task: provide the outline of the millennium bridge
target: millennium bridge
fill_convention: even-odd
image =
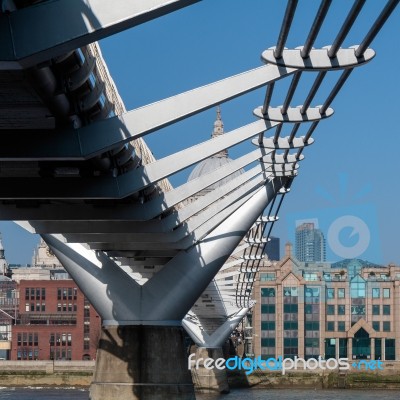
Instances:
[[[195,399],[193,380],[204,386],[200,375],[192,379],[184,346],[183,327],[198,347],[196,357],[221,357],[223,344],[253,306],[252,287],[261,265],[268,266],[264,251],[284,199],[298,173],[299,164],[314,141],[313,133],[332,116],[334,100],[354,70],[374,59],[376,53],[370,46],[398,4],[398,0],[383,1],[380,11],[362,27],[364,36],[355,46],[344,47],[367,2],[363,0],[351,1],[346,16],[332,36],[331,45],[320,48],[314,47],[321,30],[335,15],[330,12],[333,0],[315,1],[316,7],[295,0],[268,2],[283,10],[280,29],[274,38],[253,38],[269,44],[261,54],[254,54],[255,68],[222,79],[131,110],[126,109],[103,57],[98,41],[198,2],[194,0],[2,0],[0,4],[0,219],[14,221],[30,232],[39,233],[102,317],[103,326],[90,396],[92,400],[116,399]],[[143,138],[214,107],[217,111],[211,137],[156,160]],[[236,110],[249,117],[249,123],[228,132],[224,130],[220,105],[261,87],[263,95],[252,109]],[[307,38],[295,48],[286,48],[288,36],[297,23]],[[225,374],[215,369],[210,390],[229,391]],[[188,181],[172,186],[173,177],[196,164]],[[309,26],[297,18],[301,7],[309,9],[314,18]],[[239,157],[229,158],[228,150],[248,142]],[[333,73],[336,80],[328,91],[324,83]],[[307,75],[313,81],[306,90],[301,83]],[[281,82],[290,82],[282,99]],[[213,2],[204,0],[204,5],[212,14]],[[301,89],[302,104],[292,104]],[[325,101],[315,105],[316,95]],[[167,134],[161,141],[169,142]]]

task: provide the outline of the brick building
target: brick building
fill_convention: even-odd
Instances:
[[[76,360],[95,359],[101,326],[100,318],[73,280],[20,280],[19,285],[19,309],[17,323],[13,326],[11,360]]]

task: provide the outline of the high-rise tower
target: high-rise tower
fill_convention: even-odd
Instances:
[[[326,245],[324,236],[321,230],[315,228],[314,223],[308,222],[300,225],[296,228],[295,239],[295,253],[296,257],[299,261],[306,262],[311,262],[326,261]]]

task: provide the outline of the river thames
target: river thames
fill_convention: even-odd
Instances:
[[[397,400],[400,396],[400,390],[382,390],[378,389],[354,390],[349,389],[339,390],[330,390],[290,389],[237,389],[226,395],[215,396],[199,395],[195,396],[197,400],[263,400],[267,399],[276,400],[302,400],[306,399],[319,400],[376,400],[379,395],[379,400]],[[57,389],[51,388],[0,388],[0,399],[25,400],[51,400],[55,399],[62,400],[88,400],[89,396],[89,391],[84,389],[68,388]]]

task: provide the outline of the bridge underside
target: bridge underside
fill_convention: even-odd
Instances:
[[[289,191],[305,149],[313,143],[312,135],[320,122],[334,114],[330,106],[353,69],[371,60],[375,54],[369,45],[399,1],[389,0],[358,47],[340,48],[364,4],[356,0],[331,47],[316,50],[313,46],[330,7],[330,1],[322,1],[303,48],[287,49],[285,45],[298,2],[289,0],[276,46],[262,53],[262,66],[130,111],[126,110],[95,41],[192,4],[198,0],[159,0],[127,2],[123,0],[0,1],[0,34],[3,43],[0,49],[0,220],[13,220],[32,233],[39,233],[102,317],[103,327],[91,395],[92,400],[115,398],[136,399],[195,398],[184,347],[182,324],[199,348],[219,349],[254,303],[251,299],[252,286],[263,260],[264,249],[284,197]],[[256,121],[156,160],[141,137],[258,88],[265,88],[265,96],[254,110]],[[212,171],[173,188],[167,178],[235,146],[241,149],[242,155]],[[343,71],[322,106],[310,106],[323,81],[331,71]],[[290,105],[304,71],[315,74],[315,79],[301,106]],[[275,84],[290,75],[291,83],[280,108],[270,106]],[[254,149],[239,145],[250,140]],[[289,135],[284,134],[284,126],[290,126]]]

